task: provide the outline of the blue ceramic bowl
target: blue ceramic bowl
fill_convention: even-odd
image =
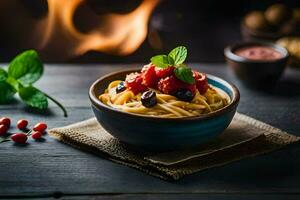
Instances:
[[[207,142],[211,140],[221,133],[227,128],[236,112],[240,96],[237,88],[233,85],[220,78],[211,75],[207,75],[209,84],[222,90],[227,93],[230,98],[230,104],[227,106],[215,112],[199,116],[179,118],[160,118],[128,113],[112,108],[102,103],[98,98],[105,90],[110,82],[116,80],[124,80],[127,74],[139,70],[125,70],[107,75],[95,81],[90,88],[89,92],[89,96],[92,104],[92,108],[96,117],[99,122],[109,133],[123,142],[134,146],[135,147],[148,150],[162,151],[193,147]]]

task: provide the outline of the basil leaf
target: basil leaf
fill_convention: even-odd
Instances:
[[[168,58],[168,56],[164,55],[158,55],[156,56],[155,56],[150,59],[152,64],[154,64],[156,67],[161,68],[168,68],[166,67],[170,66]]]
[[[0,68],[0,81],[5,81],[7,79],[8,75],[6,71],[4,69]]]
[[[42,76],[43,72],[43,65],[36,51],[32,50],[28,50],[16,56],[13,60],[9,65],[8,71],[8,75],[16,79],[22,84],[26,86],[27,86],[35,82]]]
[[[4,104],[7,103],[12,100],[15,93],[15,91],[13,87],[5,81],[0,81],[0,104]]]
[[[185,60],[187,56],[187,48],[183,46],[179,46],[177,47],[170,52],[168,56],[172,58],[174,60],[174,64],[177,65],[178,65],[182,64]]]
[[[43,110],[41,109],[46,109],[48,106],[48,100],[46,96],[40,91],[34,87],[30,86],[28,87],[21,87],[18,92],[21,99],[28,105],[32,107],[37,108]]]
[[[186,83],[190,84],[194,84],[195,82],[191,68],[185,67],[179,67],[175,68],[174,72],[176,77]]]

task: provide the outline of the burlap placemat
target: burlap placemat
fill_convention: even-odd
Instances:
[[[217,138],[213,141],[209,143],[193,149],[161,153],[143,152],[134,149],[125,144],[121,143],[104,130],[98,123],[95,118],[84,121],[67,126],[53,129],[49,131],[50,135],[65,143],[69,144],[77,148],[92,152],[115,162],[135,168],[154,176],[167,180],[176,180],[181,178],[185,175],[194,173],[206,169],[222,165],[248,157],[269,152],[300,140],[300,137],[292,135],[247,116],[237,113],[229,127]]]

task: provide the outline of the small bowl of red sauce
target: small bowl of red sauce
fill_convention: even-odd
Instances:
[[[282,47],[272,43],[256,42],[244,42],[246,43],[241,43],[225,48],[224,52],[227,62],[238,78],[246,85],[251,87],[260,88],[269,88],[275,85],[280,78],[284,70],[288,60],[289,55],[287,50]]]

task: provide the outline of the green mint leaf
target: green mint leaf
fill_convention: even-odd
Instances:
[[[175,62],[172,57],[168,56],[167,55],[169,66],[175,66]]]
[[[166,67],[170,66],[168,58],[168,56],[164,55],[158,55],[156,56],[155,56],[150,59],[152,64],[154,64],[156,67],[161,68],[168,68]]]
[[[21,87],[18,92],[21,99],[28,105],[34,108],[36,108],[42,110],[47,108],[48,106],[48,100],[46,96],[40,91],[34,87],[30,86],[28,87]]]
[[[174,72],[177,78],[181,80],[186,83],[190,84],[194,84],[195,82],[191,68],[185,67],[178,67],[176,68],[175,68]]]
[[[9,65],[8,71],[8,75],[14,78],[19,81],[19,82],[25,86],[27,86],[35,82],[42,76],[43,72],[43,65],[36,51],[32,50],[28,50],[18,55],[13,59]]]
[[[6,71],[4,69],[0,68],[0,81],[5,81],[7,79],[8,75]]]
[[[177,65],[178,65],[182,64],[185,60],[187,56],[187,48],[183,46],[179,46],[177,47],[170,52],[168,56],[172,58],[174,60],[174,64]]]
[[[15,93],[15,91],[13,87],[5,81],[0,81],[0,104],[5,104],[12,100]]]
[[[15,90],[16,91],[18,91],[21,86],[22,88],[22,84],[20,84],[17,80],[12,77],[9,76],[6,80],[6,82],[10,84]]]

